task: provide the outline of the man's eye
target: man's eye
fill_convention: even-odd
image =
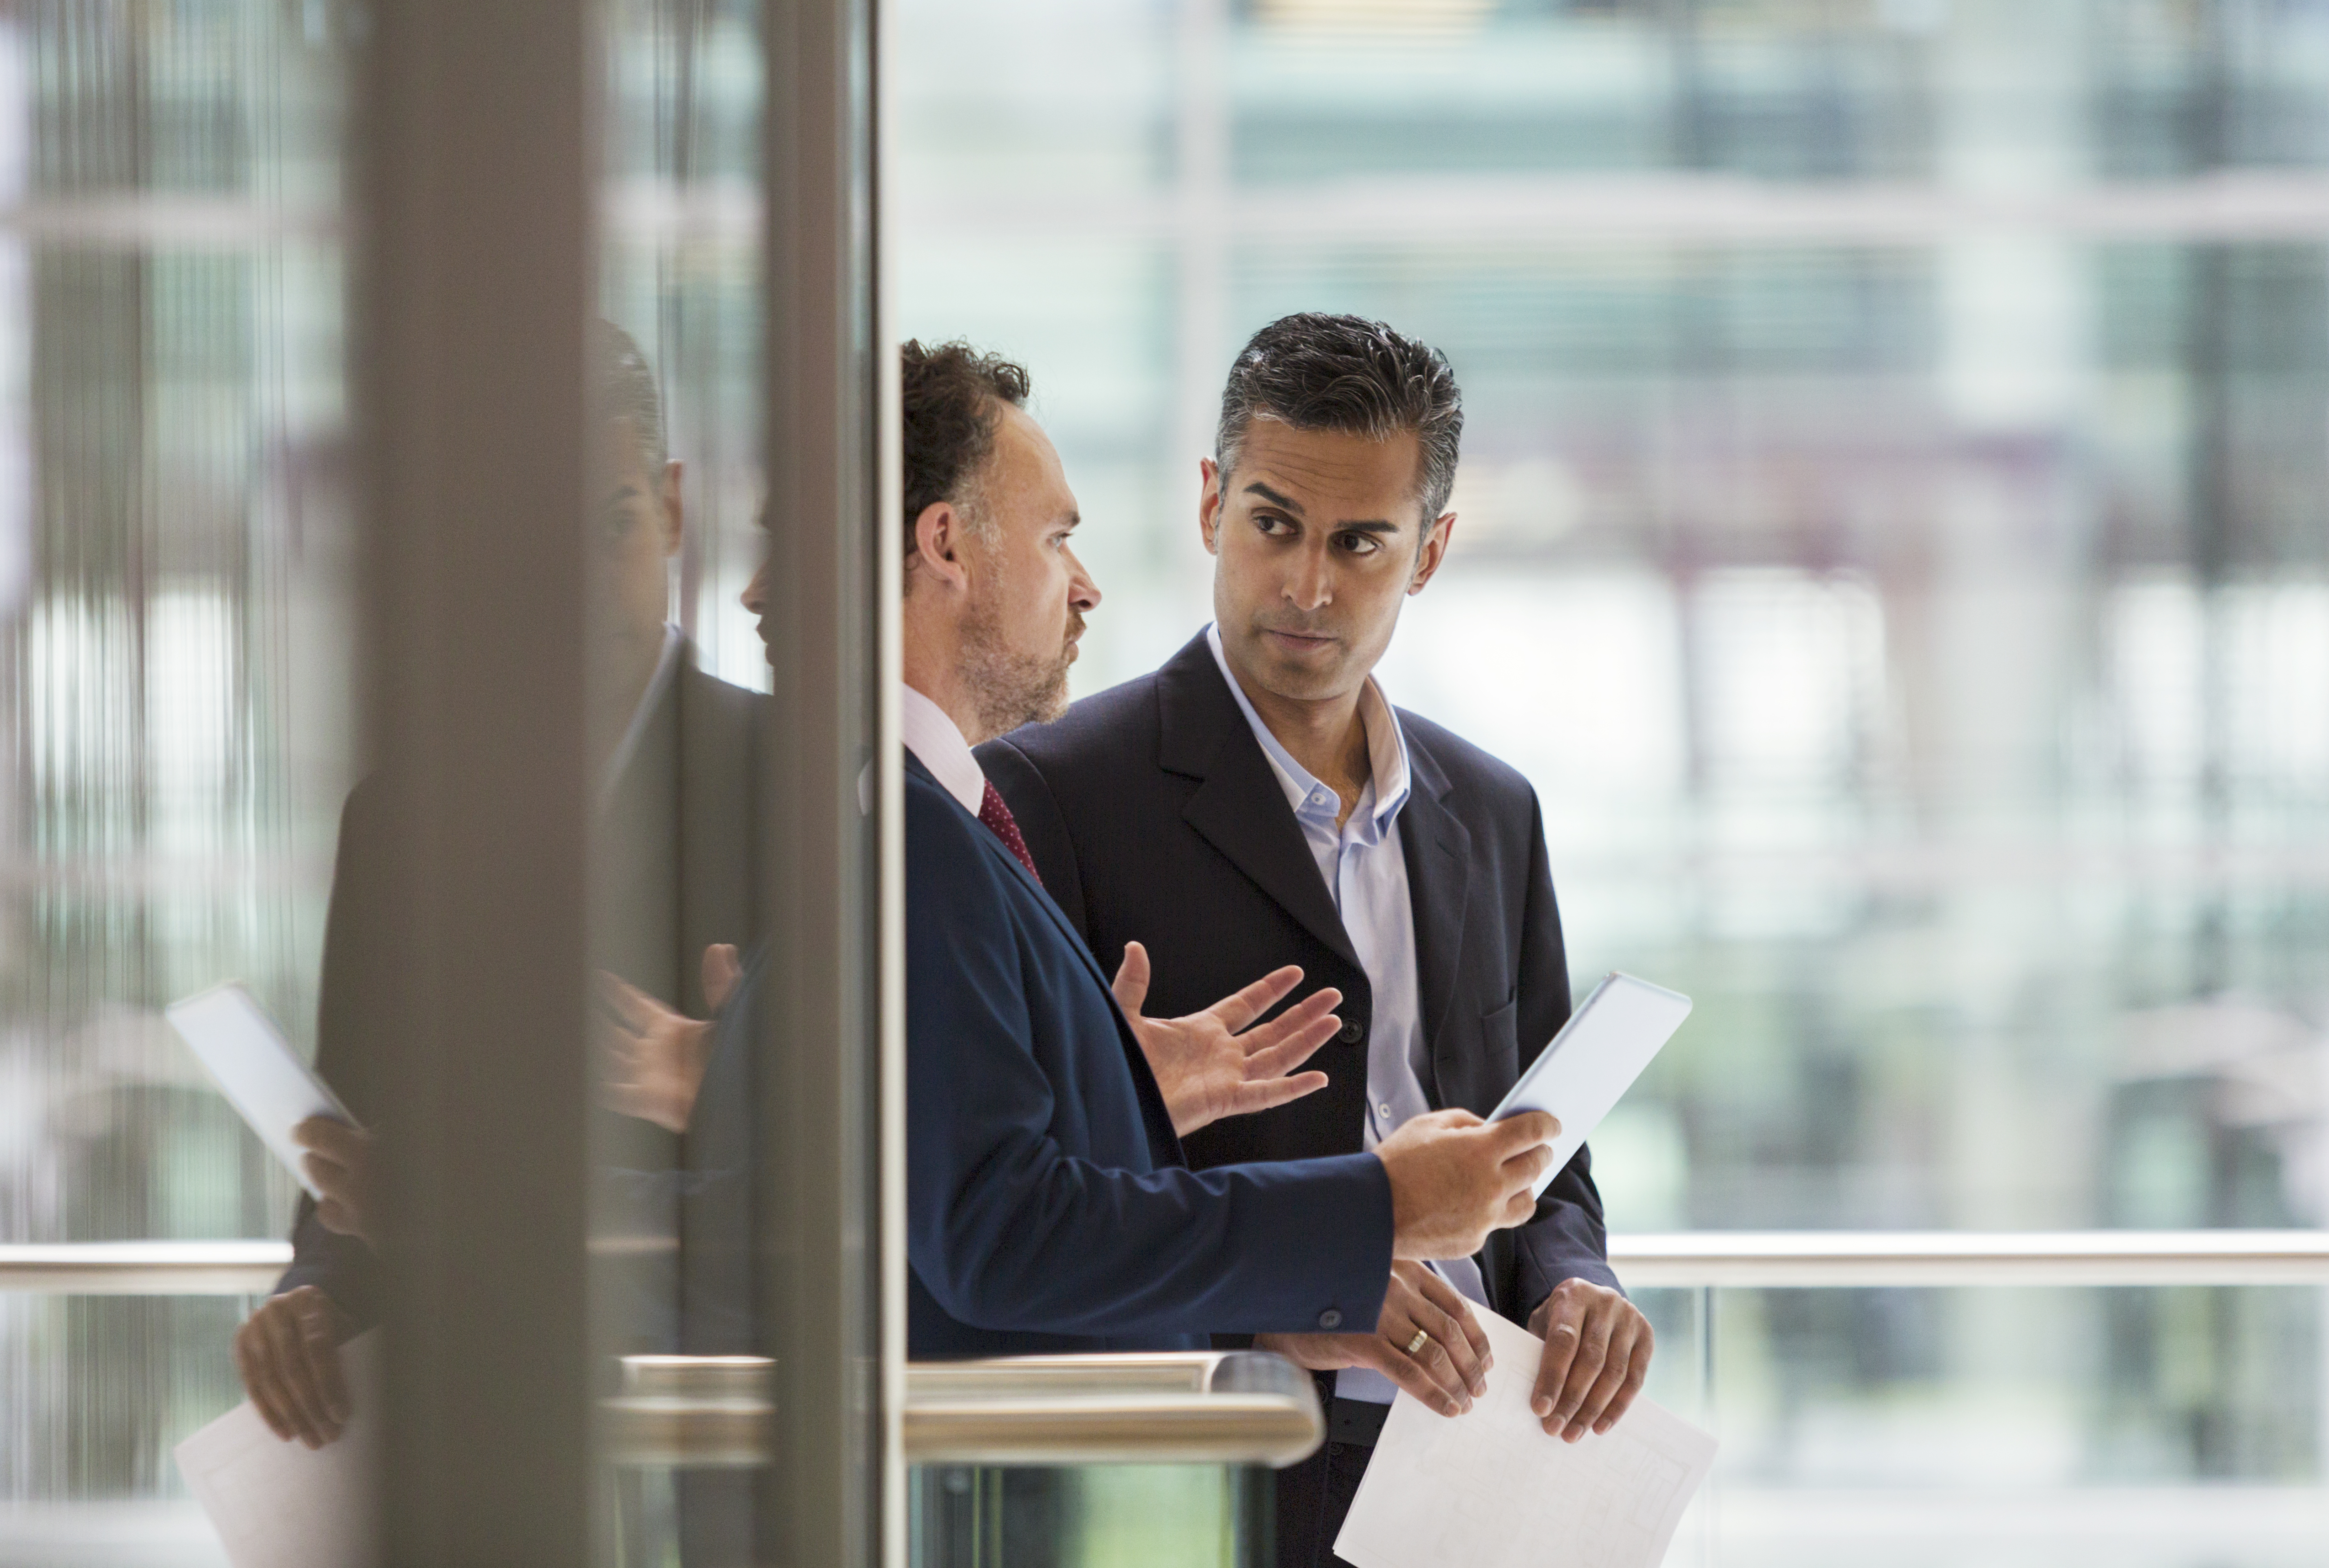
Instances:
[[[1290,526],[1284,519],[1272,514],[1263,513],[1255,515],[1255,526],[1265,534],[1274,534],[1289,530]]]
[[[1377,552],[1381,547],[1380,541],[1371,535],[1363,533],[1343,535],[1341,541],[1345,551],[1356,555],[1368,555]]]

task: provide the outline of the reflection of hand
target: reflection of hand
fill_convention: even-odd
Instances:
[[[310,1151],[301,1159],[303,1170],[317,1190],[316,1216],[327,1229],[372,1242],[369,1225],[372,1217],[373,1140],[369,1132],[331,1118],[315,1115],[303,1121],[293,1129],[293,1141]]]
[[[1606,1432],[1624,1414],[1642,1387],[1654,1349],[1654,1334],[1645,1317],[1617,1291],[1573,1277],[1561,1282],[1531,1317],[1529,1328],[1545,1341],[1531,1405],[1547,1432],[1574,1443],[1589,1432]]]
[[[1394,1263],[1390,1285],[1374,1334],[1268,1334],[1256,1337],[1255,1347],[1287,1357],[1314,1372],[1359,1366],[1375,1369],[1440,1416],[1466,1413],[1485,1388],[1492,1358],[1488,1341],[1462,1296],[1424,1264],[1402,1261]],[[1419,1328],[1430,1338],[1411,1355],[1406,1350]]]
[[[691,1019],[615,976],[601,971],[598,977],[604,1015],[600,1037],[603,1063],[599,1098],[607,1108],[647,1121],[675,1133],[685,1131],[704,1072],[712,1029],[710,1023]]]
[[[1148,1061],[1178,1134],[1184,1135],[1223,1117],[1264,1110],[1313,1093],[1329,1081],[1321,1071],[1285,1076],[1334,1035],[1338,1021],[1331,1011],[1342,998],[1337,991],[1324,988],[1264,1026],[1249,1028],[1299,982],[1303,971],[1292,965],[1278,970],[1199,1013],[1171,1019],[1145,1019],[1140,1012],[1150,981],[1150,963],[1144,946],[1128,943],[1112,989]]]
[[[317,1449],[337,1439],[353,1412],[340,1364],[338,1347],[354,1327],[329,1297],[315,1286],[302,1286],[268,1300],[238,1329],[233,1344],[235,1361],[253,1405],[278,1437]]]
[[[741,977],[741,968],[737,947],[730,944],[713,944],[705,948],[701,965],[702,985],[708,1009],[715,1015],[723,1009]]]
[[[1561,1125],[1549,1113],[1525,1112],[1491,1124],[1466,1110],[1448,1109],[1413,1116],[1375,1148],[1391,1188],[1394,1227],[1393,1257],[1408,1259],[1457,1258],[1477,1253],[1490,1231],[1525,1223],[1534,1214],[1533,1185],[1552,1161],[1551,1143]]]

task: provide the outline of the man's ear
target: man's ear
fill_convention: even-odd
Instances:
[[[914,528],[914,551],[906,563],[910,570],[959,588],[967,587],[968,574],[964,548],[965,521],[952,502],[944,501],[930,503],[916,517]]]
[[[666,558],[677,554],[684,541],[684,469],[681,461],[670,460],[663,466],[657,508],[663,533],[662,552]]]
[[[1218,534],[1221,500],[1220,470],[1214,459],[1200,458],[1200,468],[1202,484],[1199,514],[1201,541],[1209,554],[1218,554]]]
[[[1444,558],[1457,519],[1457,513],[1447,512],[1438,518],[1422,542],[1415,571],[1407,592],[1410,596],[1420,592],[1437,571]]]

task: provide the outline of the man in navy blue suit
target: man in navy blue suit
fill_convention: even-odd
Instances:
[[[1146,971],[1127,966],[1111,985],[1079,932],[1043,887],[1008,808],[981,772],[973,745],[1064,709],[1067,670],[1098,592],[1070,548],[1078,512],[1051,444],[1025,410],[1026,372],[964,345],[904,348],[906,873],[910,1347],[917,1357],[1203,1346],[1212,1332],[1329,1332],[1376,1323],[1395,1261],[1470,1255],[1494,1230],[1530,1219],[1557,1123],[1538,1113],[1491,1125],[1460,1109],[1419,1115],[1366,1152],[1189,1170],[1179,1138],[1218,1118],[1278,1105],[1323,1085],[1323,1075],[1284,1075],[1340,1028],[1324,991],[1252,1028],[1300,979],[1284,967],[1209,1008],[1174,1019],[1143,1017]]]

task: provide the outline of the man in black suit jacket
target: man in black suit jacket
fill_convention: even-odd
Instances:
[[[595,366],[606,421],[608,500],[589,527],[595,655],[591,686],[600,803],[593,845],[594,959],[607,991],[609,1051],[601,1074],[598,1232],[618,1237],[599,1275],[630,1350],[674,1350],[682,1340],[681,1233],[698,1223],[681,1198],[704,1139],[689,1124],[708,1029],[673,1027],[713,1010],[733,978],[734,950],[754,942],[759,928],[755,843],[761,697],[702,672],[686,639],[666,623],[668,562],[683,538],[681,465],[668,459],[654,374],[628,334],[601,323]],[[325,941],[317,1025],[317,1070],[368,1131],[311,1121],[301,1131],[324,1201],[303,1197],[294,1229],[295,1260],[271,1296],[237,1332],[236,1357],[255,1405],[279,1435],[319,1445],[337,1438],[350,1409],[338,1376],[337,1344],[379,1319],[379,1266],[367,1239],[371,1142],[382,1075],[396,1070],[396,1042],[377,1037],[398,960],[381,921],[381,893],[399,849],[383,827],[392,768],[364,779],[344,804]]]
[[[1061,721],[1023,728],[980,748],[979,760],[1015,817],[1044,883],[1107,967],[1126,966],[1118,994],[1170,1014],[1263,966],[1297,963],[1311,985],[1342,991],[1343,1032],[1313,1064],[1329,1074],[1325,1090],[1263,1113],[1214,1123],[1185,1142],[1193,1166],[1316,1158],[1368,1148],[1424,1110],[1489,1112],[1567,1019],[1571,999],[1538,803],[1521,775],[1446,729],[1387,704],[1371,679],[1407,595],[1422,590],[1443,558],[1455,517],[1445,512],[1461,428],[1460,398],[1444,357],[1375,323],[1303,315],[1265,327],[1239,356],[1225,395],[1216,460],[1204,464],[1200,528],[1215,568],[1215,622],[1156,672],[1076,704]],[[1261,1336],[1257,1342],[1336,1379],[1329,1448],[1279,1477],[1280,1563],[1325,1564],[1395,1384],[1453,1415],[1479,1390],[1485,1346],[1466,1296],[1545,1338],[1534,1398],[1546,1431],[1576,1441],[1617,1421],[1639,1389],[1652,1350],[1648,1324],[1616,1287],[1586,1150],[1545,1191],[1531,1223],[1493,1235],[1477,1257],[1415,1268],[1371,1334]]]

